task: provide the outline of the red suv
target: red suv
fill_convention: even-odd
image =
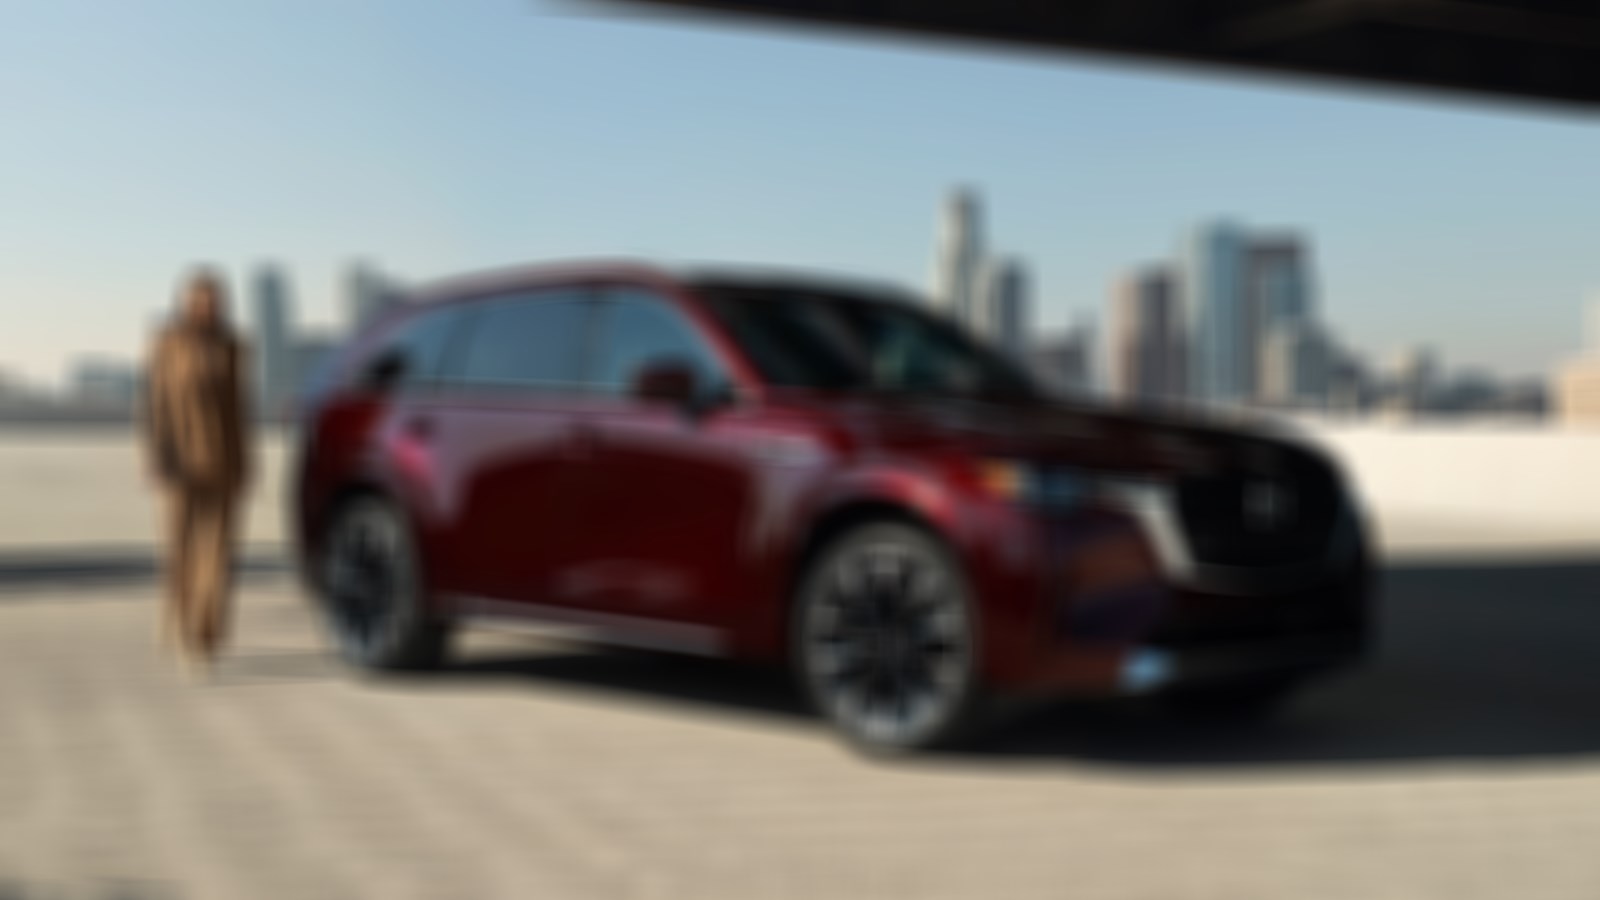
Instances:
[[[457,626],[490,617],[561,626],[597,641],[790,664],[819,709],[852,741],[877,750],[928,747],[958,735],[988,697],[1025,691],[1086,695],[1150,694],[1189,710],[1264,712],[1308,678],[1358,659],[1367,645],[1370,565],[1360,514],[1331,461],[1288,438],[1200,421],[1135,416],[1049,399],[1022,370],[914,301],[892,291],[807,276],[669,271],[640,264],[537,269],[465,279],[422,290],[347,346],[308,405],[294,491],[296,543],[303,572],[349,661],[375,670],[437,666]]]

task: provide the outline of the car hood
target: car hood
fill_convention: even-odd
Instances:
[[[845,418],[865,444],[889,451],[946,447],[964,452],[1134,474],[1161,475],[1192,475],[1221,470],[1272,468],[1274,458],[1322,456],[1288,427],[1263,420],[1253,421],[1240,416],[1135,413],[1082,404],[1043,400],[996,402],[908,398],[862,398],[846,405]]]

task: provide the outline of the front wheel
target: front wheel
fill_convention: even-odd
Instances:
[[[344,505],[335,516],[322,551],[319,591],[324,613],[344,659],[365,670],[411,670],[435,668],[445,659],[451,630],[448,623],[437,618],[429,607],[420,561],[407,524],[393,504],[374,496],[363,496]]]
[[[931,748],[954,740],[971,722],[979,696],[977,626],[970,592],[957,564],[941,544],[921,530],[904,524],[883,522],[856,527],[831,543],[804,575],[794,608],[793,652],[798,673],[813,704],[854,744],[869,751],[892,752]]]

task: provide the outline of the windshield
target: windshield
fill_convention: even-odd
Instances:
[[[730,289],[703,290],[708,306],[738,342],[766,381],[778,386],[827,390],[884,391],[973,398],[1026,398],[1038,395],[1029,378],[1019,369],[934,315],[901,304],[836,298],[801,291]]]

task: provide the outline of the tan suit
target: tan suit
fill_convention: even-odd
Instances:
[[[181,642],[184,651],[211,659],[226,639],[232,578],[235,513],[251,470],[246,350],[229,333],[178,326],[170,327],[156,339],[146,371],[145,443],[152,472],[167,495],[169,520],[167,572],[169,597],[166,613],[168,634]]]

